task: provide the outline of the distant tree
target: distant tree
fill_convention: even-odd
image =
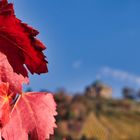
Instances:
[[[124,99],[131,99],[131,100],[135,99],[136,94],[135,93],[134,89],[128,87],[124,87],[122,90],[122,92]]]
[[[140,89],[137,93],[137,98],[140,99]]]
[[[80,140],[87,140],[87,139],[85,135],[83,135]]]
[[[28,92],[32,92],[33,91],[31,87],[28,88],[24,91]]]
[[[42,89],[38,91],[41,92],[45,92],[52,93],[50,90],[46,89]]]
[[[66,140],[73,140],[71,136],[69,134],[66,138]]]

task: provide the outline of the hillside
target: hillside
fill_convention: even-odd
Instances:
[[[140,102],[134,101],[136,100],[122,99],[118,99],[120,100],[110,98],[101,97],[92,95],[91,97],[85,93],[83,94],[78,94],[74,96],[69,96],[66,92],[62,91],[55,94],[55,99],[58,105],[58,110],[57,123],[58,127],[55,131],[55,136],[50,139],[53,140],[60,140],[64,139],[69,140],[140,140]]]

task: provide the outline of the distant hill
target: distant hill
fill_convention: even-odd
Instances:
[[[107,96],[104,95],[107,94],[111,94],[111,92],[109,92],[111,88],[107,86],[105,86],[101,84],[95,85],[91,85],[93,86],[89,88],[91,89],[95,89],[90,91],[91,92],[97,92],[93,94],[92,93],[88,94],[86,89],[85,93],[72,96],[68,95],[64,90],[57,92],[54,96],[57,103],[58,112],[58,116],[56,117],[57,121],[58,128],[55,131],[55,135],[50,139],[53,140],[140,140],[140,102],[135,101],[135,100],[124,99],[116,100],[118,99],[113,99]],[[107,93],[104,92],[103,96],[98,96],[103,89],[106,89]],[[95,96],[89,96],[91,95],[97,95]]]
[[[84,96],[79,96],[81,97],[76,97],[77,99],[72,98],[71,102],[67,102],[67,100],[61,103],[60,101],[58,104],[58,110],[59,114],[57,117],[58,129],[56,129],[55,140],[60,139],[67,137],[68,137],[68,139],[79,140],[83,138],[87,139],[104,140],[140,140],[140,104],[132,101],[120,100],[110,100],[110,101],[102,99],[101,101],[103,106],[99,113],[96,109],[96,100],[94,99],[88,99]]]

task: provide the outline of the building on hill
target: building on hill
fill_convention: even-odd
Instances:
[[[85,92],[85,96],[92,98],[94,98],[99,97],[108,99],[112,98],[112,88],[111,88],[108,86],[99,81],[96,81],[96,82],[91,85],[92,86],[87,87]]]

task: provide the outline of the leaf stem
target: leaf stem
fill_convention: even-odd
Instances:
[[[17,98],[16,102],[15,102],[14,106],[11,111],[11,115],[13,113],[14,109],[16,106],[22,95],[19,95]]]

